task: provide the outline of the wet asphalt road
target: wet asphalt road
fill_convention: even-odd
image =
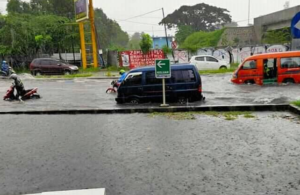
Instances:
[[[56,109],[74,109],[97,108],[121,108],[129,105],[117,105],[115,101],[116,94],[106,94],[105,91],[110,85],[111,80],[92,80],[86,79],[64,80],[46,80],[24,79],[24,83],[26,88],[38,87],[41,95],[43,99],[26,101],[25,103],[0,101],[0,111],[9,111]],[[300,85],[270,85],[266,86],[248,85],[235,85],[230,82],[231,74],[227,74],[223,75],[208,75],[202,76],[204,95],[206,98],[206,102],[189,103],[190,106],[194,105],[198,106],[219,105],[233,105],[256,104],[281,104],[300,99]],[[11,82],[8,80],[0,80],[0,93],[3,97]],[[145,104],[141,106],[157,106],[160,104]]]
[[[195,120],[178,121],[161,116],[150,117],[144,114],[109,115],[29,116],[6,115],[1,117],[0,124],[1,141],[0,146],[0,194],[11,195],[49,191],[82,189],[89,188],[106,188],[108,195],[162,195],[171,194],[198,195],[202,194],[213,195],[224,194],[228,195],[277,194],[299,195],[300,187],[300,141],[299,120],[287,113],[269,113],[255,113],[256,119],[247,119],[242,117],[234,121],[227,121],[222,118],[203,115],[197,115]]]

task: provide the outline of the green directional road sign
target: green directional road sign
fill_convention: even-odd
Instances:
[[[155,63],[155,72],[156,78],[171,78],[171,71],[170,60],[168,59],[162,59],[160,60],[156,60]]]

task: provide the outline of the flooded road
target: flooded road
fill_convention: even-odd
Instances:
[[[38,100],[31,100],[23,103],[15,102],[10,102],[0,101],[0,110],[5,111],[11,111],[16,110],[20,111],[25,110],[63,109],[86,109],[97,108],[102,109],[130,107],[132,105],[117,105],[115,101],[116,94],[105,94],[106,90],[110,85],[111,80],[107,79],[96,80],[92,79],[58,80],[42,80],[25,78],[23,81],[26,88],[38,87],[42,99]],[[225,74],[221,75],[202,75],[203,90],[203,94],[206,98],[205,102],[188,103],[188,106],[199,106],[222,105],[237,105],[260,104],[283,104],[300,99],[300,85],[276,85],[278,84],[264,86],[250,85],[235,85],[230,82],[231,74]],[[0,94],[3,96],[12,82],[9,80],[0,80]],[[142,106],[150,107],[154,106],[158,106],[161,104],[148,104],[139,105]]]

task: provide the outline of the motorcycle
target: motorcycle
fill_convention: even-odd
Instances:
[[[3,98],[4,101],[9,101],[20,100],[24,101],[22,100],[35,99],[39,99],[41,98],[39,94],[37,92],[38,88],[30,89],[31,90],[26,90],[25,95],[22,96],[21,99],[17,99],[17,98],[14,94],[14,88],[16,87],[12,86],[7,90],[7,91],[4,97]]]
[[[0,74],[0,76],[8,77],[12,74],[16,72],[13,70],[14,69],[9,66],[8,70],[1,69]]]
[[[106,91],[106,93],[117,93],[118,88],[120,84],[119,84],[117,80],[115,80],[111,82],[111,86],[113,87],[108,88]]]

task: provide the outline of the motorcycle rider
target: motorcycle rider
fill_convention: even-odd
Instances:
[[[11,77],[9,78],[14,80],[13,85],[13,86],[16,90],[17,91],[16,98],[17,99],[21,101],[22,96],[24,96],[25,95],[27,91],[26,91],[23,83],[19,77],[15,74],[13,74],[10,76]]]
[[[122,83],[125,79],[127,75],[125,70],[121,69],[119,73],[121,76],[118,81],[118,83]]]
[[[112,84],[114,88],[118,88],[120,85],[125,79],[127,75],[125,70],[121,69],[119,72],[120,76],[121,75],[119,79],[117,81],[113,81]]]
[[[2,72],[6,74],[8,74],[9,70],[9,67],[6,61],[4,60],[3,59],[1,66],[1,72]]]
[[[10,76],[10,75],[15,73],[12,67],[8,65],[6,61],[4,61],[6,60],[2,61],[1,68],[1,72],[2,72],[4,76]]]

